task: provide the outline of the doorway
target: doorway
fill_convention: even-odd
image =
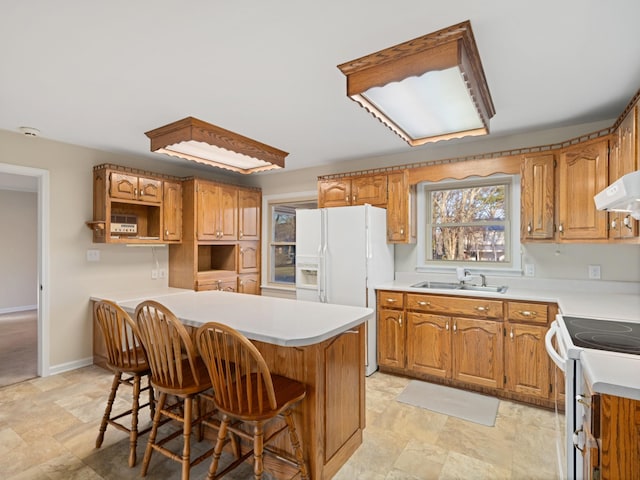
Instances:
[[[36,370],[36,376],[49,376],[49,295],[48,291],[49,269],[49,174],[47,170],[0,163],[0,191],[12,191],[33,192],[36,196],[36,223],[37,239],[35,249],[36,261],[34,279],[31,283],[36,291],[30,298],[35,298],[35,304],[15,305],[16,309],[8,308],[2,312],[11,327],[6,330],[7,334],[28,342],[29,337],[33,338],[33,321],[35,316],[35,331],[37,338],[31,345],[30,355],[35,354]],[[26,344],[15,350],[15,355],[24,355],[29,348]],[[33,343],[38,346],[33,353]],[[31,315],[31,324],[28,323]]]

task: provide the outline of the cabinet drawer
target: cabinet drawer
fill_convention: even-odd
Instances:
[[[407,293],[407,309],[418,311],[436,312],[454,316],[460,315],[478,318],[502,318],[502,302],[497,300],[492,300],[480,298],[466,298],[442,296],[418,294],[413,294]]]
[[[378,306],[381,308],[387,308],[400,309],[404,308],[404,296],[403,292],[389,291],[380,291],[378,294]]]
[[[514,321],[545,325],[546,325],[548,320],[548,305],[544,304],[527,303],[519,302],[507,302],[507,317],[510,321]]]

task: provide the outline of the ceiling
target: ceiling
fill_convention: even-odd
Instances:
[[[0,18],[0,129],[15,131],[21,126],[38,128],[41,137],[118,153],[160,157],[149,152],[149,140],[143,133],[189,115],[289,152],[285,169],[290,170],[421,149],[428,155],[430,145],[412,148],[346,96],[346,81],[336,65],[466,20],[470,19],[496,111],[490,123],[491,135],[497,136],[612,119],[619,115],[640,86],[640,3],[636,0],[539,0],[535,2],[456,0],[437,2],[426,0],[271,0],[152,0],[93,2],[82,0],[3,0]],[[166,162],[179,161],[164,155]]]

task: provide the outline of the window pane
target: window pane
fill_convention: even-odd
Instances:
[[[447,261],[496,262],[503,262],[508,260],[505,254],[505,225],[492,225],[490,226],[467,226],[449,227],[433,226],[432,231],[433,238],[432,247],[432,259]]]
[[[274,207],[272,223],[273,227],[273,236],[272,241],[277,242],[295,242],[295,210],[290,208]]]
[[[295,245],[273,245],[271,253],[273,282],[280,283],[295,284]]]
[[[433,191],[431,195],[432,213],[432,224],[445,224],[475,222],[483,221],[488,222],[506,219],[505,202],[506,185],[489,186]]]

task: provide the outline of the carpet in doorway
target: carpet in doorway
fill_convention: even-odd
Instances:
[[[412,380],[403,391],[396,397],[397,401],[451,416],[488,426],[494,426],[500,400],[496,398],[467,391],[421,381]]]

